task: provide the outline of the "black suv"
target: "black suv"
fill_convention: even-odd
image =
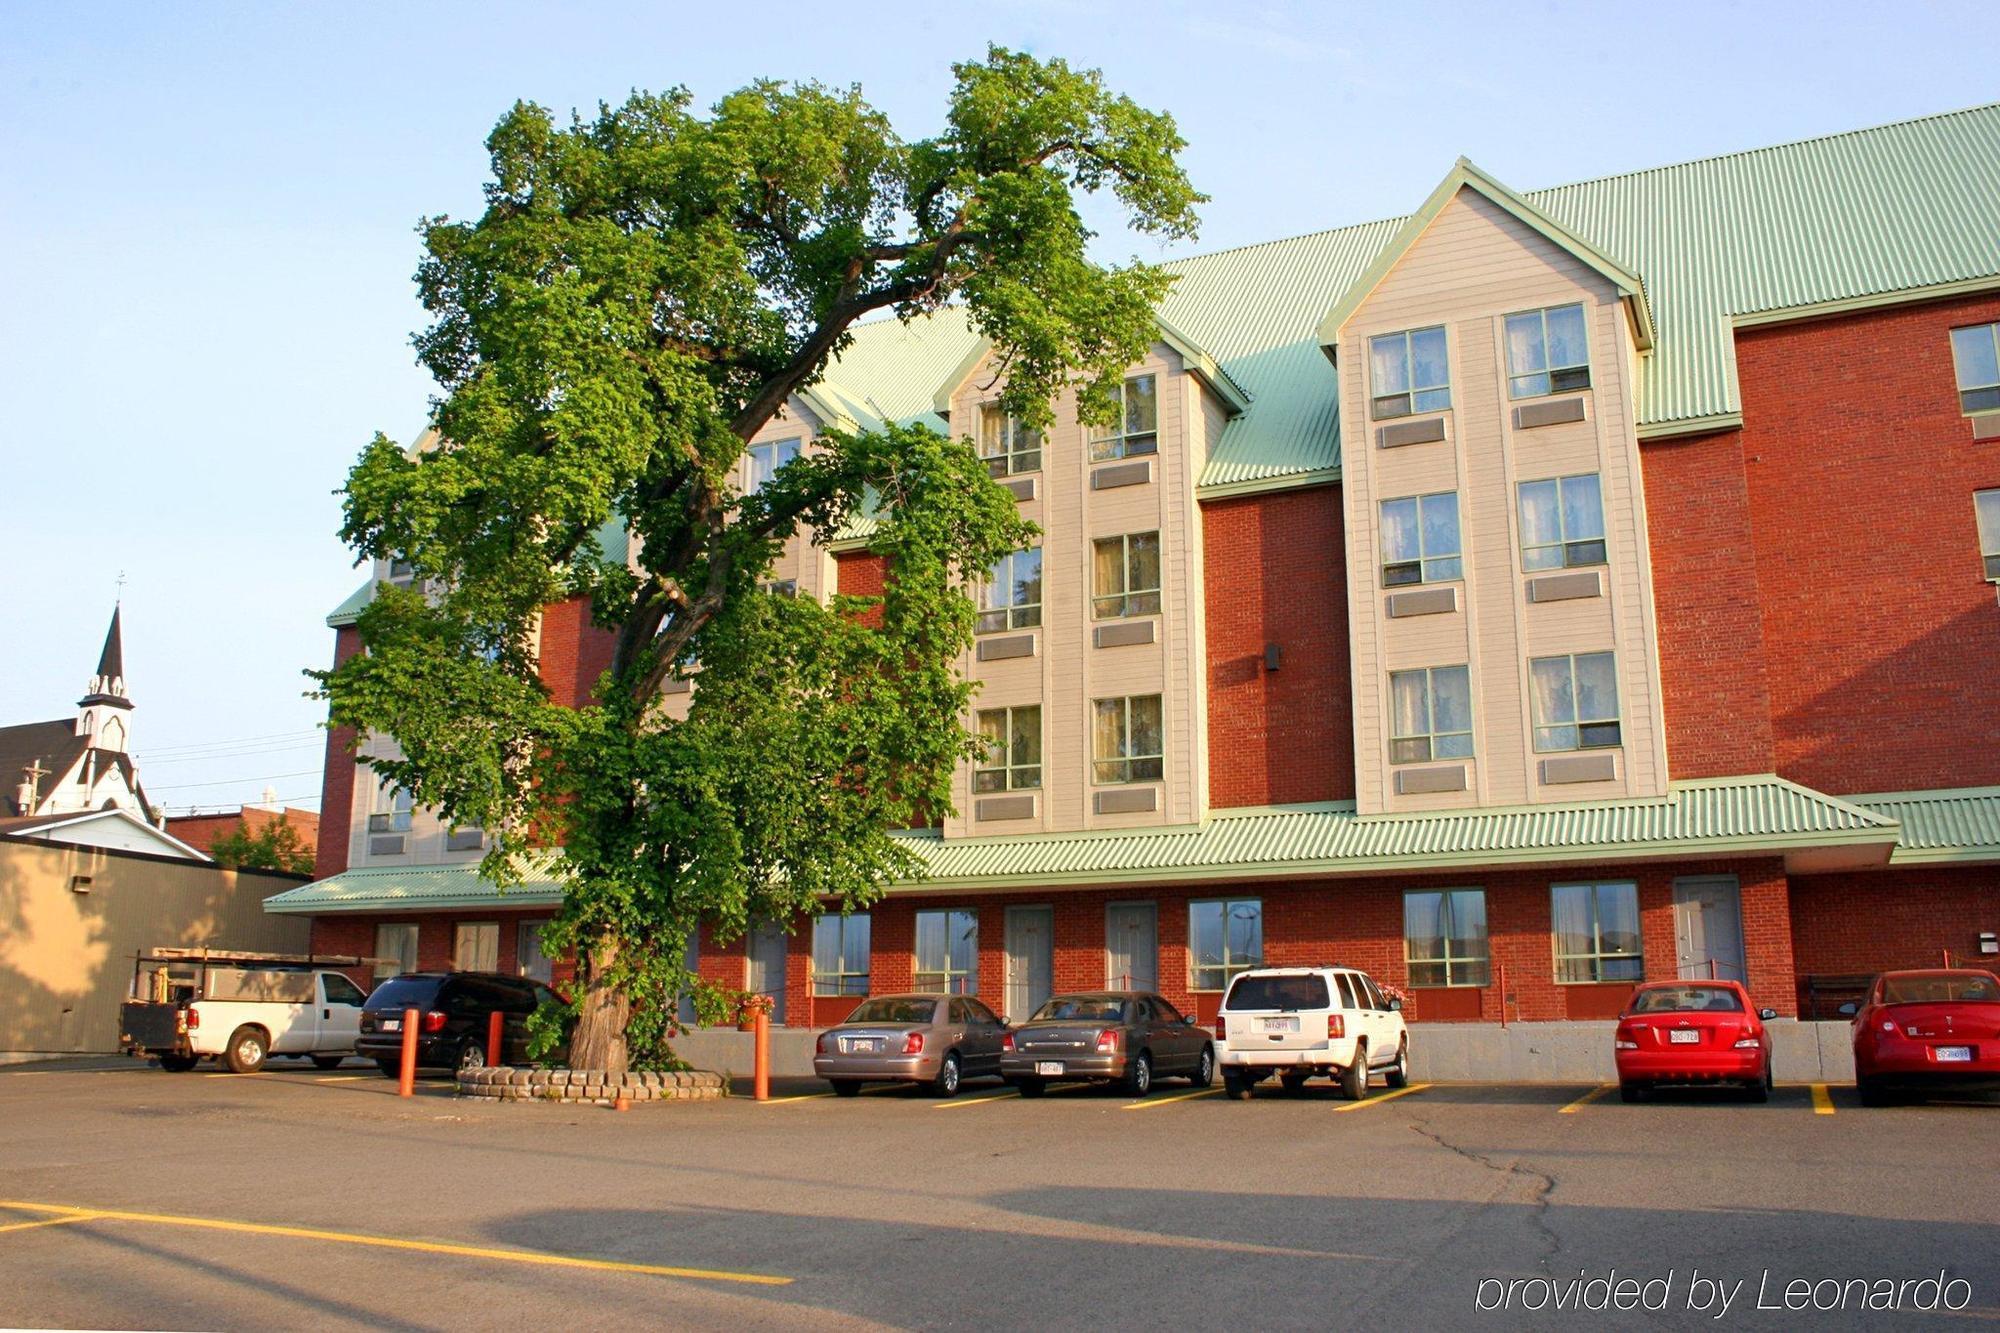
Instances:
[[[549,988],[529,979],[484,972],[406,973],[380,982],[363,1006],[356,1046],[358,1055],[375,1061],[386,1077],[400,1076],[404,1010],[415,1009],[418,1014],[417,1065],[421,1068],[467,1069],[526,1059],[528,1035],[526,1020],[544,1001],[559,1000]],[[501,1052],[486,1051],[491,1013],[504,1013]]]

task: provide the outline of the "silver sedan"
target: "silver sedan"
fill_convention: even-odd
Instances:
[[[1003,1039],[1009,1028],[976,997],[933,993],[915,993],[868,998],[845,1021],[819,1034],[813,1068],[841,1096],[854,1096],[868,1082],[901,1082],[924,1086],[937,1096],[954,1096],[965,1078],[997,1076]]]

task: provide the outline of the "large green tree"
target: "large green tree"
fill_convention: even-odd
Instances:
[[[731,485],[745,443],[846,346],[855,321],[876,312],[908,321],[958,301],[1004,363],[1006,407],[1038,426],[1073,384],[1083,421],[1109,420],[1116,382],[1151,342],[1167,276],[1152,266],[1093,263],[1079,198],[1108,191],[1130,228],[1170,239],[1192,236],[1199,202],[1177,159],[1184,145],[1171,119],[1108,91],[1098,73],[993,47],[982,62],[959,65],[941,134],[909,143],[853,88],[762,81],[698,112],[686,91],[639,95],[563,126],[539,106],[516,104],[488,138],[493,176],[477,220],[428,219],[417,283],[433,322],[415,344],[443,390],[434,416],[441,444],[415,454],[379,435],[349,474],[343,535],[362,556],[407,559],[420,578],[412,591],[383,586],[359,622],[366,651],[320,677],[334,723],[395,737],[404,758],[374,766],[446,816],[493,832],[487,872],[504,879],[538,840],[564,843],[565,896],[552,941],[578,950],[574,1065],[624,1069],[631,1040],[646,1055],[660,1050],[689,932],[710,921],[726,939],[753,921],[862,905],[916,866],[892,832],[949,810],[951,771],[978,746],[962,725],[971,692],[955,665],[972,640],[968,583],[1033,534],[966,444],[917,426],[831,435],[751,495]],[[880,600],[789,598],[763,590],[776,554],[802,529],[826,538],[865,505],[881,519],[871,544],[893,571]],[[530,650],[540,608],[579,595],[616,639],[612,663],[589,707],[562,708],[541,685]],[[662,711],[662,684],[699,668],[686,719]],[[606,559],[593,535],[615,518],[633,534],[632,560]]]

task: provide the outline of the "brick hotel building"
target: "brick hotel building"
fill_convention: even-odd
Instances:
[[[836,1022],[865,994],[950,985],[1018,1017],[1052,989],[1135,984],[1210,1017],[1230,974],[1253,963],[1351,963],[1410,991],[1417,1022],[1601,1019],[1643,978],[1720,974],[1787,1016],[1876,969],[1992,955],[2000,910],[2000,105],[1522,194],[1461,160],[1415,214],[1179,261],[1150,355],[1129,371],[1120,429],[1085,434],[1066,403],[1042,436],[999,415],[987,348],[955,310],[913,324],[875,323],[746,450],[741,484],[751,487],[830,428],[915,420],[972,440],[1044,535],[981,590],[981,634],[962,666],[982,686],[967,724],[994,739],[988,759],[958,774],[956,812],[939,828],[912,832],[929,869],[866,912],[698,942],[703,975],[771,995],[791,1026]],[[443,827],[368,772],[387,738],[329,740],[317,882],[272,899],[267,910],[311,915],[318,949],[560,976],[537,942],[558,890],[542,879],[500,893],[477,875],[481,832]],[[774,575],[809,596],[878,591],[887,575],[864,527],[794,542]],[[558,698],[580,701],[609,659],[609,636],[568,603],[547,608],[540,630],[542,674]],[[333,615],[337,658],[358,649],[353,620],[387,567]]]

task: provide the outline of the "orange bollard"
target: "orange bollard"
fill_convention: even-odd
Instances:
[[[419,1011],[414,1008],[408,1008],[403,1011],[403,1034],[400,1069],[399,1096],[411,1098],[414,1094],[417,1048],[417,1026],[420,1019]]]
[[[503,1012],[496,1010],[490,1014],[489,1019],[486,1052],[487,1058],[486,1063],[490,1066],[502,1066],[506,1063],[503,1052]]]
[[[761,1102],[769,1101],[769,1014],[761,1009],[755,1015],[753,1027],[754,1035],[754,1059],[753,1078],[754,1100]]]

